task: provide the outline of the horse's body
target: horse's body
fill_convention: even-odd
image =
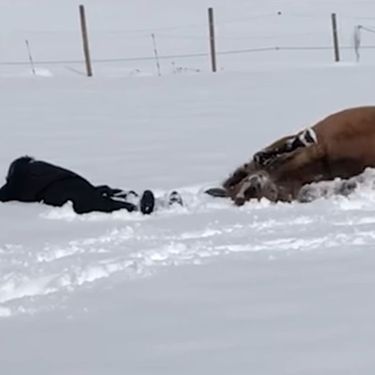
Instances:
[[[294,135],[279,140],[254,155],[253,159],[236,170],[223,184],[224,193],[233,199],[236,204],[241,205],[246,201],[254,198],[258,199],[265,197],[273,201],[290,201],[298,199],[302,187],[311,183],[339,178],[346,179],[358,175],[368,167],[375,167],[375,106],[349,109],[336,113],[324,119],[308,129]]]

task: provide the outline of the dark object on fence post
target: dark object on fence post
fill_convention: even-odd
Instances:
[[[88,36],[86,23],[85,10],[83,5],[80,5],[79,8],[80,14],[80,18],[82,34],[84,51],[86,65],[87,75],[89,77],[93,75],[91,64],[89,49]]]
[[[212,71],[215,72],[217,71],[216,59],[215,42],[215,36],[214,19],[213,8],[209,8],[208,10],[209,26],[210,46],[211,55],[211,59]]]
[[[337,27],[336,14],[334,13],[331,14],[332,22],[333,36],[334,46],[335,58],[335,62],[339,62],[340,61],[339,50],[338,36]]]

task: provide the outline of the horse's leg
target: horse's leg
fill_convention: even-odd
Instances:
[[[317,137],[313,129],[309,128],[302,131],[295,135],[285,137],[280,139],[264,149],[256,153],[253,158],[254,162],[259,165],[263,167],[273,163],[280,156],[284,154],[293,152],[298,149],[309,146],[317,142]]]
[[[225,198],[229,197],[227,190],[221,187],[213,187],[215,188],[210,188],[204,191],[204,193],[213,197],[218,198]]]
[[[254,163],[261,167],[271,164],[279,155],[285,153],[288,148],[288,145],[294,140],[295,136],[288,136],[280,139],[268,146],[254,154],[253,159]]]

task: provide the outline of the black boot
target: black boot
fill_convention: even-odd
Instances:
[[[150,190],[145,190],[142,195],[140,201],[140,210],[143,214],[147,215],[152,213],[154,209],[155,205],[155,198],[153,192]]]

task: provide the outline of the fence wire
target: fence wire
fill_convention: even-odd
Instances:
[[[161,27],[136,29],[130,29],[111,31],[109,33],[120,34],[129,38],[149,37],[153,33],[158,32],[158,38],[165,39],[187,39],[193,42],[196,40],[208,40],[208,36],[198,35],[193,33],[199,29],[207,28],[207,23],[196,23],[191,24]],[[285,51],[322,51],[333,50],[333,45],[322,45],[318,46],[306,45],[287,45],[272,45],[249,48],[243,48],[220,50],[216,52],[217,56],[274,52],[275,53]],[[318,15],[308,14],[301,14],[285,13],[279,11],[275,12],[251,15],[235,19],[223,20],[215,23],[217,28],[223,25],[239,24],[256,20],[268,20],[274,16],[280,19],[291,18],[316,18]],[[296,30],[296,33],[281,33],[273,35],[235,36],[219,35],[215,38],[218,40],[249,41],[257,40],[261,43],[262,40],[267,43],[267,39],[308,37],[314,35],[319,35],[316,32]],[[150,48],[150,55],[140,56],[126,56],[102,58],[95,58],[91,60],[94,64],[155,61],[155,57],[152,53]],[[210,54],[207,48],[207,51],[199,51],[191,53],[167,54],[162,54],[157,57],[161,60],[185,59],[198,58],[208,58]],[[84,58],[78,58],[76,59],[37,59],[32,62],[36,65],[49,65],[84,64]],[[30,64],[25,55],[25,60],[18,60],[0,61],[0,66],[26,66]],[[369,17],[342,15],[340,13],[340,18],[351,19],[352,21],[362,19],[374,19]],[[375,28],[356,24],[356,27],[366,32],[375,34]],[[354,50],[356,46],[350,45],[340,45],[340,50]],[[375,45],[360,45],[360,50],[368,50],[375,49]],[[174,31],[180,31],[184,33],[176,35],[171,34]],[[323,18],[319,13],[319,19]],[[322,31],[318,32],[322,36]]]
[[[333,46],[272,46],[268,47],[252,48],[226,50],[217,52],[217,56],[224,55],[249,54],[253,53],[287,51],[321,51],[332,50]],[[125,57],[107,58],[102,58],[92,59],[92,63],[110,63],[133,62],[150,61],[155,60],[155,56],[148,56]],[[181,54],[159,55],[159,60],[185,59],[205,57],[209,57],[210,56],[209,52],[195,52],[197,53]],[[76,64],[80,64],[84,63],[84,59],[75,59],[73,60],[35,60],[33,61],[35,65],[53,65]],[[29,61],[2,61],[0,65],[7,66],[16,66],[29,65]],[[375,45],[368,45],[366,46],[361,46],[361,49],[375,49]],[[340,46],[340,49],[345,50],[353,50],[353,46]]]

